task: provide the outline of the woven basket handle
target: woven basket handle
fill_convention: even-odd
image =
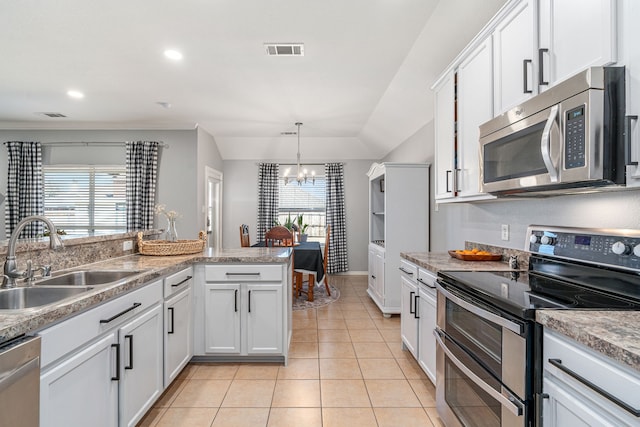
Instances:
[[[205,231],[201,230],[199,233],[199,240],[202,240],[206,242],[206,235]]]
[[[139,232],[138,231],[137,236],[138,247],[140,247],[142,246],[143,236],[143,232]]]

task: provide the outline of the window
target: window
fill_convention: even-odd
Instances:
[[[125,166],[90,166],[75,165],[71,166],[43,166],[45,199],[44,204],[45,215],[50,218],[57,227],[70,235],[82,235],[98,233],[108,234],[126,231],[126,175]]]
[[[303,224],[309,224],[306,232],[309,241],[313,241],[324,242],[325,235],[326,215],[325,201],[326,199],[326,182],[324,177],[315,177],[315,185],[310,182],[299,185],[294,181],[284,185],[284,179],[280,177],[279,184],[279,212],[278,219],[280,224],[285,224],[290,216],[294,221],[299,214],[303,214]]]

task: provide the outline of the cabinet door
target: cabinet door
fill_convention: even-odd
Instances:
[[[480,194],[479,145],[479,126],[493,117],[493,72],[492,39],[490,37],[469,54],[469,55],[458,67],[457,76],[458,136],[457,156],[458,160],[456,175],[458,196],[462,197]]]
[[[191,358],[193,354],[192,339],[192,322],[191,324],[192,313],[191,288],[188,288],[164,302],[164,382],[165,389],[172,382]]]
[[[546,377],[543,380],[543,390],[549,397],[543,400],[543,411],[544,427],[585,426],[606,426],[611,427],[625,425],[608,413],[604,412],[600,407],[595,405],[590,401],[585,399],[584,396],[567,386]]]
[[[163,391],[163,335],[162,306],[158,303],[155,307],[128,322],[118,332],[122,362],[120,372],[121,378],[119,392],[119,400],[120,426],[135,426]]]
[[[378,250],[374,252],[375,278],[375,292],[379,295],[381,303],[384,305],[385,295],[385,255],[382,250]]]
[[[455,77],[452,71],[444,79],[435,89],[434,97],[435,99],[435,170],[434,174],[435,180],[435,200],[446,199],[455,197],[454,186],[454,154],[455,148],[454,144],[455,124],[456,119],[455,114]]]
[[[40,426],[45,427],[49,426],[82,427],[86,426],[107,427],[114,427],[118,425],[118,381],[113,379],[117,376],[116,358],[118,349],[115,332],[112,332],[68,358],[57,364],[51,369],[41,374],[40,393]]]
[[[539,52],[538,56],[539,66],[542,71],[538,78],[538,83],[542,85],[541,90],[551,86],[589,67],[611,64],[616,61],[615,12],[615,0],[564,0],[560,1],[544,0],[539,0]]]
[[[283,347],[283,294],[282,285],[250,284],[246,284],[247,298],[246,310],[247,340],[247,354],[278,354],[282,353]]]
[[[205,284],[205,353],[228,353],[239,354],[241,350],[240,333],[240,284],[223,284]]]
[[[436,340],[434,335],[434,331],[436,327],[436,310],[437,304],[435,296],[425,292],[421,288],[420,293],[420,316],[418,329],[419,331],[419,337],[418,362],[434,384],[436,380]]]
[[[640,116],[640,50],[636,42],[640,39],[640,3],[636,0],[627,0],[621,2],[622,12],[619,16],[623,17],[622,22],[622,30],[621,35],[623,50],[623,60],[626,67],[627,81],[626,79],[627,92],[626,96],[627,108],[627,116],[636,117],[634,120],[628,119],[629,129],[628,129],[631,147],[631,164],[627,166],[627,186],[631,186],[636,187],[640,186],[640,125],[638,119]]]
[[[534,0],[523,0],[498,24],[493,35],[495,57],[494,62],[495,82],[494,91],[495,111],[496,115],[508,109],[521,103],[537,92],[536,79],[537,73],[536,68],[537,58],[534,62],[534,55],[535,47],[534,43],[535,25]]]
[[[417,285],[413,283],[402,273],[400,277],[401,285],[401,336],[403,343],[410,352],[417,358],[418,356],[418,321],[422,311],[417,307],[420,305]]]

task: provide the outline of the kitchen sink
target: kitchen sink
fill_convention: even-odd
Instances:
[[[137,274],[141,273],[141,271],[119,270],[86,270],[84,271],[76,271],[49,278],[46,278],[35,283],[38,286],[93,286],[102,285],[118,281]]]
[[[34,308],[54,303],[73,296],[89,291],[93,287],[81,286],[74,287],[20,287],[0,290],[0,310],[16,310]]]

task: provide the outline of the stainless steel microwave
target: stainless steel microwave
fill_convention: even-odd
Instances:
[[[623,184],[625,179],[625,167],[628,149],[624,140],[625,88],[625,67],[592,67],[574,76],[480,126],[480,151],[481,191],[503,196],[514,195],[526,195],[542,192],[566,192],[584,190],[588,187]]]

